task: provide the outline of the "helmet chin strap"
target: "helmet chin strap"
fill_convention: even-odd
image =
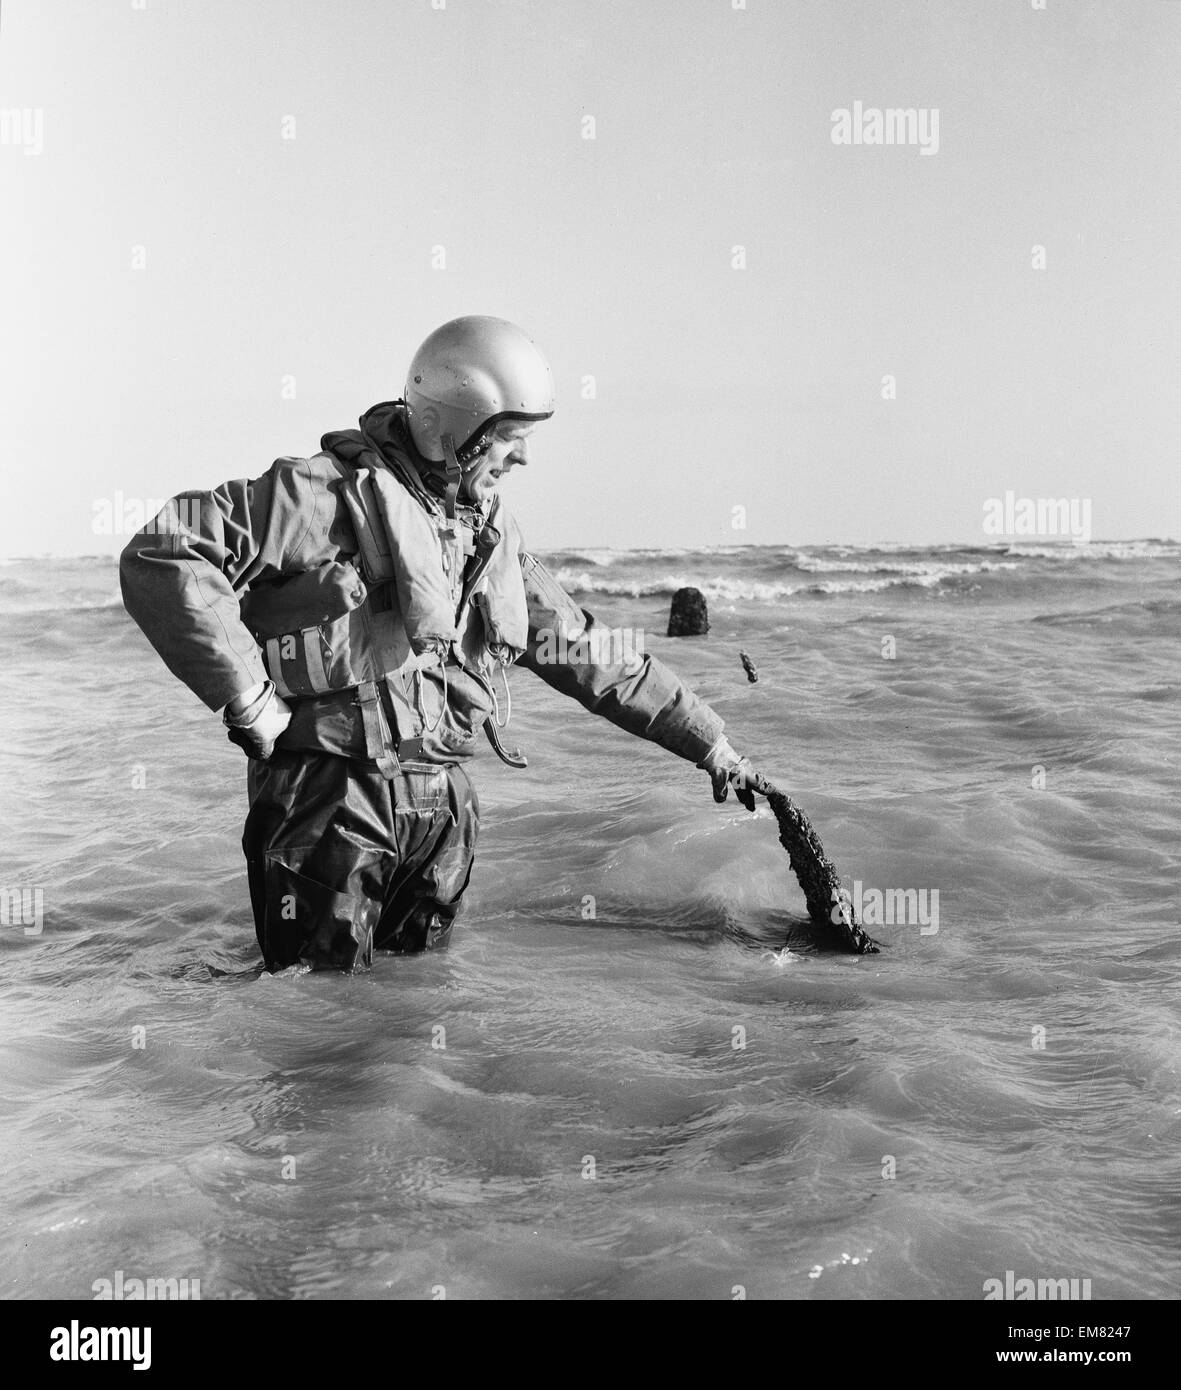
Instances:
[[[444,453],[446,483],[445,504],[448,520],[454,522],[456,514],[455,509],[458,492],[463,476],[463,470],[457,459],[453,436],[449,433],[442,435],[440,442]]]

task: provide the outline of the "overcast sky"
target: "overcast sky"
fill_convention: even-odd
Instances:
[[[277,455],[315,453],[320,436],[401,392],[412,349],[438,324],[461,313],[494,313],[525,325],[554,364],[559,408],[505,488],[532,547],[982,540],[983,503],[994,496],[1090,498],[1096,538],[1179,535],[1181,0],[965,0],[690,0],[4,0],[0,38],[2,256],[0,260],[0,554],[115,552],[125,538],[93,533],[96,503],[149,498],[263,472]],[[914,107],[936,144],[834,144],[834,111]]]

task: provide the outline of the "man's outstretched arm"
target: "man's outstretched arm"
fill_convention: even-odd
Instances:
[[[529,615],[529,642],[519,662],[554,688],[628,732],[653,741],[711,773],[716,800],[724,800],[726,787],[737,780],[733,775],[743,762],[727,742],[723,720],[656,657],[635,650],[595,623],[593,616],[580,608],[534,556],[521,551]]]

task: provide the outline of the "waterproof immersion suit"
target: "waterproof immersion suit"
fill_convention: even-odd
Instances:
[[[373,948],[409,952],[445,945],[470,875],[478,828],[478,800],[462,764],[477,748],[477,732],[494,710],[493,682],[514,661],[624,729],[699,764],[723,736],[723,721],[650,654],[595,661],[594,621],[524,547],[516,523],[496,499],[488,510],[460,506],[452,519],[418,466],[400,401],[373,407],[354,430],[329,434],[311,459],[281,458],[262,477],[178,496],[125,547],[120,566],[125,606],[169,667],[212,710],[268,678],[293,711],[270,759],[249,763],[249,810],[243,839],[258,941],[269,970],[297,964],[344,969],[370,964]]]

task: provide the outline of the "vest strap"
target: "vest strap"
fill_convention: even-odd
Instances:
[[[398,760],[392,746],[376,683],[371,680],[357,685],[356,703],[361,707],[367,758],[374,762],[385,779],[390,780],[398,774],[399,768]]]
[[[380,515],[372,474],[362,469],[361,476],[342,489],[341,493],[346,505],[357,541],[362,572],[371,585],[393,578],[395,570],[387,536],[382,525],[376,520]]]

